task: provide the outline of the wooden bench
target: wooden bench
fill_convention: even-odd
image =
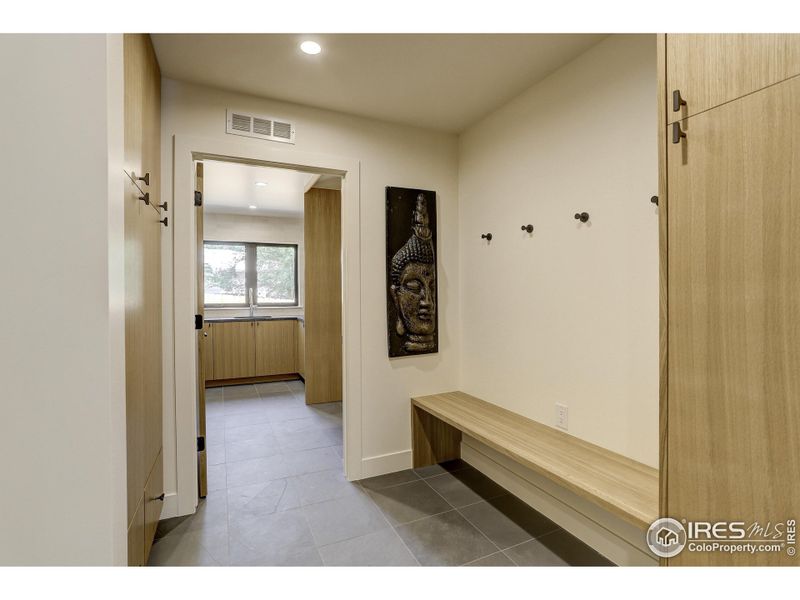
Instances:
[[[463,433],[549,480],[610,512],[644,532],[658,516],[659,477],[658,470],[461,392],[451,392],[412,398],[412,432],[413,466],[417,468],[459,458]]]

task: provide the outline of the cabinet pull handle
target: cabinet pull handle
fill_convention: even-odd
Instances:
[[[137,177],[135,178],[139,181],[143,181],[145,185],[150,185],[150,183],[149,172],[142,177]]]
[[[681,106],[687,105],[686,101],[682,98],[679,90],[673,90],[673,112],[679,112]]]
[[[168,217],[163,218],[165,219],[159,220],[159,223],[161,223],[166,227],[168,227]]]
[[[679,122],[674,122],[672,130],[672,144],[676,144],[680,143],[680,138],[686,138],[686,133],[682,131]]]
[[[142,196],[139,196],[139,200],[143,201],[146,205],[150,206],[150,201],[149,192],[145,192]]]
[[[590,218],[588,213],[586,212],[583,212],[579,213],[575,213],[574,218],[576,220],[578,220],[582,222],[582,223],[586,223],[589,219]]]
[[[533,225],[529,224],[527,225],[522,225],[521,228],[522,231],[525,231],[530,234],[531,233],[532,233],[534,229]]]
[[[158,208],[165,210],[163,211],[168,211],[168,202],[164,202],[164,203],[158,205]]]
[[[159,496],[153,498],[154,501],[159,501],[163,502],[165,499],[165,493],[162,492]]]

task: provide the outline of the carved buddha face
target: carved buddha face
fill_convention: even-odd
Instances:
[[[432,264],[425,264],[417,262],[411,262],[403,268],[398,285],[392,285],[391,289],[398,315],[397,329],[399,335],[403,335],[407,332],[419,336],[429,336],[433,334],[436,321],[435,288],[435,271]]]
[[[397,318],[395,326],[397,334],[404,339],[404,346],[407,352],[422,352],[434,349],[434,337],[436,322],[436,280],[435,257],[428,221],[427,206],[424,196],[419,194],[413,218],[412,235],[406,243],[392,259],[392,283],[390,290],[397,313]]]

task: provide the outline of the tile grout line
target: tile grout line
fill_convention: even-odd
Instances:
[[[461,511],[451,503],[441,494],[426,481],[426,484],[446,502],[468,523],[486,539],[491,544],[499,551],[502,552],[502,549],[489,538],[482,530],[469,520],[466,516],[461,513]],[[491,552],[491,553],[477,558],[474,560],[479,560],[486,557],[496,553],[497,552]]]

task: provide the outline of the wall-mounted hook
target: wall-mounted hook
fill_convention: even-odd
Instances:
[[[144,202],[146,205],[150,205],[150,203],[149,192],[145,192],[141,197],[140,195],[138,199]]]
[[[574,218],[577,220],[581,221],[582,223],[586,223],[589,219],[589,215],[586,211],[581,213],[575,213]]]
[[[658,196],[652,196],[650,200],[651,202],[657,206],[658,206],[659,202],[659,200]]]
[[[673,90],[673,112],[679,112],[681,106],[684,106],[688,103],[682,98],[679,90]]]
[[[678,144],[681,138],[686,138],[686,133],[682,131],[680,124],[678,122],[674,122],[672,129],[672,144]]]
[[[522,231],[525,231],[530,234],[531,233],[532,233],[534,229],[533,225],[529,224],[527,225],[522,225],[521,228]]]
[[[486,234],[482,234],[480,238],[485,239],[489,242],[491,241],[493,236],[492,235],[491,233],[484,233]]]
[[[165,211],[168,211],[168,202],[164,202],[164,203],[158,205],[158,209],[159,208]]]
[[[149,186],[150,183],[149,178],[149,172],[145,174],[144,177],[136,177],[136,180],[141,181],[142,181],[147,185]]]
[[[165,217],[165,218],[159,221],[159,223],[163,224],[166,227],[168,227],[168,217]]]

